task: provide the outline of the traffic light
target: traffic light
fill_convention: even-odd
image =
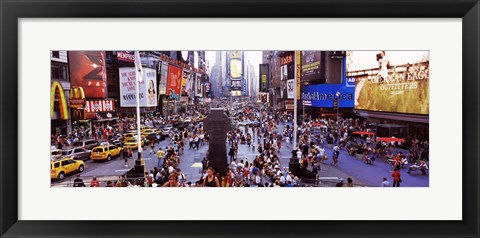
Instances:
[[[333,108],[336,109],[338,108],[338,98],[335,98],[333,102]]]

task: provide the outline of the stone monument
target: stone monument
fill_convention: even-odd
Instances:
[[[232,129],[231,125],[230,120],[226,115],[223,108],[211,108],[209,114],[204,121],[204,127],[205,131],[209,134],[209,144],[208,153],[207,157],[209,161],[209,167],[215,168],[213,169],[220,174],[224,174],[226,172],[228,164],[227,159],[227,151],[226,146],[227,132]]]

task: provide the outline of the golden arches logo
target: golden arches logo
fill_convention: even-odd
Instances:
[[[73,109],[73,113],[72,117],[76,119],[83,119],[84,117],[82,111],[79,109],[75,109],[74,111]]]
[[[70,91],[70,99],[74,99],[81,100],[85,99],[85,95],[84,91],[82,87],[78,87],[74,88],[71,88]]]
[[[53,81],[51,88],[50,96],[51,102],[51,106],[50,110],[52,119],[54,116],[54,106],[56,94],[56,93],[58,89],[59,95],[59,99],[58,97],[60,112],[60,118],[64,120],[68,120],[69,116],[68,113],[68,109],[63,88],[60,82],[58,81]]]

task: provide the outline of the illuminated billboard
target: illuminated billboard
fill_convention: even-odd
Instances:
[[[68,55],[69,59],[70,83],[72,87],[82,87],[86,98],[103,98],[107,97],[107,82],[105,62],[105,51],[69,51]]]
[[[242,94],[241,90],[235,90],[231,91],[231,96],[242,96]]]
[[[231,89],[241,89],[242,85],[242,81],[240,80],[231,80]]]
[[[161,62],[160,64],[159,62],[160,72],[159,90],[159,94],[161,95],[165,95],[166,93],[167,84],[168,76],[168,62]]]
[[[242,68],[242,63],[241,59],[231,59],[230,62],[230,70],[231,78],[236,79],[236,78],[240,78],[242,76],[243,66]]]
[[[336,92],[340,92],[339,101],[339,107],[344,108],[354,108],[354,93],[355,89],[353,87],[349,87],[345,84],[318,84],[316,85],[306,86],[302,87],[301,92],[301,100],[305,102],[313,107],[333,107],[333,102],[336,96]]]
[[[352,62],[347,73],[347,82],[351,83],[355,82],[355,109],[360,110],[364,110],[416,114],[429,114],[429,51],[385,51],[380,52],[368,51],[351,51],[349,62]]]
[[[259,87],[260,85],[259,90],[260,92],[264,92],[268,91],[269,84],[268,81],[269,69],[269,65],[267,64],[260,64],[259,67]]]
[[[172,99],[178,100],[180,99],[181,87],[182,73],[182,69],[178,67],[169,64],[168,69],[168,77],[167,90],[167,94],[171,100]]]
[[[324,78],[322,73],[321,70],[321,63],[323,56],[321,51],[301,51],[301,76],[302,80],[308,81],[309,80],[318,80]]]

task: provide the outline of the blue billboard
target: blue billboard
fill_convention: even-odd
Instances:
[[[346,108],[354,108],[354,99],[355,87],[350,87],[347,81],[345,84],[320,84],[308,86],[303,86],[301,90],[301,98],[305,105],[311,105],[311,107],[324,107],[326,108],[333,107],[333,102],[336,96],[337,91],[340,92],[339,103],[339,107]]]
[[[242,96],[246,96],[247,94],[247,83],[245,78],[242,78]]]

